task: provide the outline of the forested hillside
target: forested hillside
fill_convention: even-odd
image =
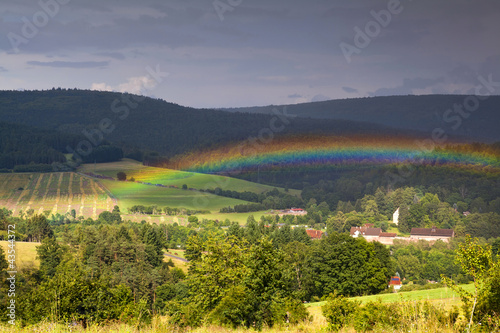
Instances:
[[[400,128],[430,132],[436,128],[441,128],[449,134],[459,135],[471,140],[492,142],[500,140],[500,132],[497,125],[500,121],[499,107],[500,103],[500,96],[487,97],[483,100],[472,100],[469,96],[459,95],[438,95],[412,96],[397,96],[347,99],[289,105],[286,106],[289,113],[301,117],[309,117],[319,119],[341,119],[357,121],[365,121]],[[276,106],[224,109],[231,112],[242,112],[266,114],[270,114],[274,108],[280,108],[284,106]]]
[[[53,131],[39,129],[29,126],[19,125],[0,122],[0,169],[11,169],[18,165],[28,164],[32,163],[39,164],[50,164],[54,162],[65,162],[66,158],[63,154],[64,148],[68,145],[74,145],[84,137],[72,134],[64,134]]]
[[[68,154],[67,147],[76,147],[80,141],[87,139],[82,133],[66,133],[54,130],[41,129],[36,127],[23,125],[0,122],[0,170],[5,172],[12,169],[17,172],[22,172],[31,171],[36,172],[55,171],[54,167],[50,164],[56,163],[58,164],[65,163],[67,159],[64,154]],[[123,157],[122,149],[111,145],[104,139],[101,145],[92,150],[92,153],[82,157],[84,162],[104,162],[115,161]]]
[[[271,129],[273,135],[306,134],[322,134],[353,135],[362,133],[366,135],[383,133],[388,136],[404,133],[383,125],[341,120],[321,120],[287,117],[282,108],[274,115],[231,113],[213,110],[188,108],[161,100],[117,93],[77,90],[67,90],[55,89],[47,91],[0,91],[0,121],[31,126],[68,133],[86,134],[98,142],[107,140],[123,149],[126,155],[134,153],[137,149],[143,151],[155,151],[168,157],[195,149],[204,149],[227,143],[245,140],[251,137],[258,137],[263,129]],[[103,133],[102,137],[93,130],[98,129]],[[267,138],[269,130],[263,134]]]

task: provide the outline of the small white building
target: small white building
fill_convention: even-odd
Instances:
[[[400,208],[398,206],[398,208],[393,214],[393,223],[397,225],[398,225],[399,219],[399,212]]]

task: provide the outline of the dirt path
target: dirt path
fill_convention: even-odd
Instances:
[[[26,208],[26,211],[30,209],[30,205],[31,206],[38,195],[39,188],[44,175],[45,174],[39,174],[38,177],[38,179],[32,194],[28,202],[28,204]]]
[[[22,198],[30,192],[29,188],[30,188],[33,182],[33,179],[31,179],[25,187],[18,198],[18,199],[15,205],[12,210],[12,215],[15,215],[15,213],[18,207],[19,206],[22,199]]]
[[[92,190],[94,194],[93,207],[93,219],[96,220],[97,218],[97,211],[98,197],[99,195],[97,190],[95,186],[95,182],[93,180],[89,180],[91,185]]]
[[[80,185],[81,199],[81,203],[80,207],[79,216],[83,216],[84,214],[85,199],[85,193],[83,187],[83,178],[84,177],[80,176]]]
[[[64,173],[60,173],[60,175],[58,181],[57,191],[55,204],[52,210],[52,214],[54,214],[54,216],[57,212],[58,206],[60,200],[61,186],[63,178]]]
[[[67,213],[69,213],[71,212],[72,200],[73,200],[72,185],[74,178],[74,173],[71,173],[70,176],[68,188],[68,204]]]
[[[11,190],[5,198],[4,200],[5,202],[5,206],[8,210],[9,209],[12,199],[12,195],[17,192],[15,190]],[[13,177],[12,175],[9,175],[9,177],[6,177],[6,179],[3,185],[1,186],[6,186],[7,184],[7,183],[11,181]]]
[[[0,187],[3,188],[6,186],[11,179],[12,177],[12,175],[7,175],[9,176],[6,176],[4,181],[1,185]]]
[[[50,184],[52,180],[53,176],[53,173],[51,173],[48,180],[46,190],[41,201],[42,203],[42,205],[39,210],[38,214],[43,214],[44,210],[43,203],[47,202],[45,201],[48,194],[50,188]]]
[[[164,254],[165,256],[173,258],[181,261],[186,263],[190,262],[188,260],[180,257],[165,253]]]

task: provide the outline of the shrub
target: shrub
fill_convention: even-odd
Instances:
[[[303,322],[312,320],[312,316],[310,316],[308,311],[304,305],[300,300],[288,298],[289,299],[283,299],[273,302],[273,306],[272,311],[274,315],[273,321],[278,324],[296,325]]]
[[[328,323],[328,329],[332,331],[339,331],[343,327],[347,325],[350,320],[352,315],[356,312],[360,305],[360,303],[355,301],[351,301],[343,296],[336,293],[334,294],[330,294],[327,299],[327,303],[321,307],[323,313]]]
[[[401,302],[395,303],[394,313],[397,313],[397,322],[392,326],[404,331],[410,330],[415,324],[423,324],[434,328],[445,327],[452,327],[458,318],[459,311],[456,306],[452,307],[448,312],[442,307],[433,305],[427,301],[422,302],[410,301],[405,302]]]
[[[249,292],[242,286],[236,286],[229,290],[227,294],[210,314],[210,321],[225,326],[235,328],[241,325],[248,327],[252,321],[252,314],[253,312],[252,301],[249,297]]]
[[[377,326],[381,328],[392,327],[396,326],[398,319],[397,312],[394,306],[390,305],[386,305],[382,304],[380,300],[373,302],[368,302],[363,306],[358,308],[352,318],[353,326],[357,332],[362,331],[373,330]]]
[[[496,264],[491,270],[491,275],[487,280],[485,289],[479,296],[475,316],[476,321],[480,321],[486,325],[492,330],[499,327],[500,321],[500,265]]]
[[[429,284],[422,285],[418,284],[406,285],[400,288],[399,292],[405,292],[419,290],[424,290],[435,289],[444,287],[444,285],[440,283],[427,283]]]
[[[169,323],[173,324],[178,327],[184,328],[185,327],[197,327],[201,325],[202,317],[199,309],[192,303],[182,304],[176,301],[169,301],[164,308],[169,316]]]

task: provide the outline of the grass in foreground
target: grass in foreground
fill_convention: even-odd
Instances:
[[[68,327],[67,325],[48,323],[43,323],[30,327],[20,328],[18,327],[13,329],[8,326],[0,326],[0,332],[59,332],[87,332],[94,333],[115,332],[182,332],[169,324],[167,317],[155,317],[151,325],[141,328],[129,325],[116,323],[110,323],[104,326],[94,326],[84,330],[79,326]],[[379,298],[384,302],[395,302],[400,300],[402,294],[405,301],[415,301],[426,300],[439,299],[445,307],[449,303],[455,303],[457,296],[453,294],[449,288],[438,288],[440,289],[407,292],[398,294],[387,294],[352,298],[364,303]],[[321,306],[324,302],[306,304],[308,311],[313,317],[313,321],[291,326],[286,326],[269,328],[265,328],[259,332],[267,333],[290,332],[326,332],[327,323],[321,311]],[[205,326],[191,330],[184,330],[183,332],[210,333],[209,332],[229,333],[230,332],[237,333],[258,332],[254,330],[242,328],[232,329],[216,326]],[[426,323],[418,322],[410,330],[415,333],[436,331],[437,327],[435,323]],[[452,327],[446,328],[439,327],[440,333],[455,332]],[[353,328],[346,328],[339,331],[344,333],[351,332],[355,332]],[[463,285],[467,289],[472,289],[474,285]]]

